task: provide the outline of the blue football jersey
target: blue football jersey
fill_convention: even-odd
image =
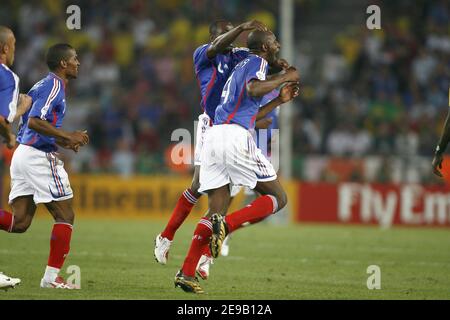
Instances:
[[[21,125],[17,137],[17,141],[22,144],[26,144],[45,152],[53,152],[57,150],[55,138],[43,135],[29,128],[28,127],[28,118],[38,118],[47,121],[57,128],[61,128],[66,109],[65,96],[65,91],[64,82],[59,77],[52,73],[49,73],[46,78],[43,79],[36,83],[28,93],[28,95],[32,97],[33,102],[30,110],[23,115],[21,121]]]
[[[266,148],[270,151],[270,146],[272,135],[272,129],[278,129],[278,119],[279,107],[277,107],[268,114],[265,118],[271,118],[272,122],[269,127],[262,132],[263,129],[259,129],[255,128],[256,134],[256,140],[258,148],[263,150]],[[270,102],[278,96],[280,91],[278,89],[274,89],[274,90],[264,96],[261,102],[261,107],[262,107]],[[260,141],[260,138],[262,138],[263,134],[267,134],[267,139],[261,139],[264,141]],[[261,144],[263,143],[268,145],[266,146]]]
[[[250,81],[255,79],[265,81],[268,68],[268,64],[266,60],[254,54],[250,54],[247,58],[242,61],[237,65],[228,79],[224,87],[222,92],[220,105],[217,107],[216,111],[214,124],[227,124],[232,123],[240,125],[247,129],[254,128],[257,113],[264,97],[252,97],[247,94],[246,86]]]
[[[205,44],[196,49],[193,56],[195,73],[201,92],[201,106],[203,111],[212,119],[214,119],[215,111],[220,102],[220,97],[224,86],[231,72],[237,64],[248,56],[249,52],[247,48],[234,48],[229,52],[222,54],[218,54],[212,59],[207,58],[207,50],[211,44]]]
[[[16,114],[19,92],[19,80],[18,76],[5,65],[0,63],[0,115],[5,118],[8,122],[12,123]]]

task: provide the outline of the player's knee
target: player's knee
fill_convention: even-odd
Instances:
[[[278,211],[284,208],[287,204],[287,202],[288,202],[286,193],[283,190],[276,195],[276,196],[278,207]]]
[[[31,223],[31,221],[25,220],[17,221],[17,219],[14,223],[12,230],[13,233],[23,233],[27,231]]]

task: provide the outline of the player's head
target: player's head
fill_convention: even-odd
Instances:
[[[247,46],[251,52],[255,53],[261,56],[267,60],[270,65],[277,60],[277,55],[280,49],[280,45],[275,36],[271,31],[265,31],[255,30],[250,32],[247,39]]]
[[[46,56],[46,62],[50,71],[60,73],[64,75],[68,79],[72,79],[77,78],[78,72],[78,68],[80,65],[77,55],[76,51],[71,45],[67,44],[60,43],[52,46],[48,50]]]
[[[212,23],[211,23],[209,27],[210,39],[211,42],[219,36],[229,31],[234,27],[232,23],[228,21],[224,20],[217,20]]]
[[[13,65],[15,52],[15,44],[16,40],[14,34],[11,29],[8,28],[4,26],[0,26],[0,62],[5,64],[9,67]]]

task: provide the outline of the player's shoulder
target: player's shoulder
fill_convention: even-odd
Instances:
[[[198,47],[194,50],[194,55],[193,53],[194,59],[198,58],[201,54],[206,52],[206,51],[210,45],[208,42],[207,44],[203,44]]]
[[[2,83],[11,82],[13,82],[16,76],[14,72],[5,65],[4,64],[0,64],[0,78]]]
[[[62,88],[62,84],[60,80],[54,77],[53,77],[49,74],[36,83],[34,85],[31,89],[30,92],[35,94],[42,95],[47,94],[56,95],[60,93]]]

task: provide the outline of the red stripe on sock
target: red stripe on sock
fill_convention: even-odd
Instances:
[[[4,230],[8,232],[11,232],[13,226],[14,216],[9,212],[2,209],[0,209],[0,229]]]
[[[271,197],[267,195],[258,198],[251,203],[247,206],[241,209],[226,216],[225,219],[228,228],[228,232],[230,233],[240,228],[243,224],[247,223],[255,223],[260,221],[272,214],[274,210],[274,205]]]
[[[190,248],[184,262],[182,269],[183,274],[191,277],[195,276],[196,268],[199,260],[201,256],[206,251],[205,246],[210,247],[208,246],[212,232],[213,231],[202,222],[203,219],[208,221],[210,220],[202,218],[195,229]]]
[[[60,269],[64,263],[66,257],[69,253],[70,249],[70,245],[72,230],[72,226],[68,224],[63,224],[55,223],[51,234],[50,245],[50,253],[48,261],[48,266]]]
[[[176,232],[185,220],[190,213],[194,205],[186,198],[184,194],[182,194],[179,199],[171,215],[169,222],[164,230],[161,234],[161,236],[167,238],[172,241]],[[191,190],[187,189],[186,191],[195,198]]]

